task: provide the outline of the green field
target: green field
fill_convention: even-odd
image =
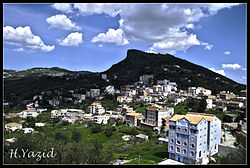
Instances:
[[[51,139],[55,141],[55,133],[60,132],[67,136],[71,140],[73,130],[77,130],[81,133],[82,137],[81,141],[88,143],[93,143],[94,139],[98,141],[102,144],[105,151],[111,151],[115,160],[122,158],[126,160],[137,159],[140,153],[141,159],[140,164],[156,164],[164,160],[168,157],[167,149],[167,145],[163,145],[157,144],[157,140],[156,135],[152,134],[153,135],[150,140],[146,141],[136,139],[135,136],[132,136],[132,139],[128,141],[123,141],[122,136],[127,134],[119,131],[119,129],[136,129],[122,125],[118,126],[111,137],[105,136],[105,128],[111,126],[107,125],[102,125],[102,131],[98,133],[91,133],[91,127],[85,127],[79,123],[71,124],[63,126],[59,126],[59,123],[54,125],[53,124],[49,124],[43,127],[35,129],[39,131],[39,133],[45,135]],[[12,133],[5,132],[4,137],[5,139],[15,137],[19,134],[23,133],[20,131],[16,131]],[[127,163],[125,164],[133,164],[138,163],[138,159]],[[143,130],[137,130],[137,133],[147,134],[149,132],[143,132]]]

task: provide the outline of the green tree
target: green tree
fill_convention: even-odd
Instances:
[[[204,113],[207,105],[206,99],[202,99],[199,103],[198,110],[197,108],[198,113]]]
[[[79,130],[74,130],[72,133],[72,138],[71,139],[77,142],[81,141],[82,137],[81,132],[80,134]]]

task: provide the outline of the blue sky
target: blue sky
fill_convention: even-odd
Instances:
[[[128,49],[137,49],[148,52],[163,53],[161,54],[169,53],[173,55],[210,69],[240,83],[246,84],[246,4],[223,4],[219,3],[213,4],[163,4],[159,3],[155,4],[83,4],[3,4],[3,11],[4,26],[3,30],[4,40],[3,69],[23,70],[35,67],[59,67],[76,71],[85,70],[95,72],[101,72],[106,70],[126,57],[126,53]]]

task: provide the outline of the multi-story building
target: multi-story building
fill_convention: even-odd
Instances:
[[[128,126],[135,127],[139,126],[141,124],[142,118],[143,117],[142,114],[133,112],[129,113],[127,113],[125,117],[125,120]]]
[[[190,113],[190,112],[185,115],[174,115],[169,121],[169,141],[168,146],[169,158],[174,160],[188,164],[197,163],[201,162],[211,156],[218,152],[218,146],[221,140],[221,121],[215,116],[211,114],[199,113]]]
[[[152,129],[156,129],[160,130],[160,128],[162,125],[162,123],[163,119],[167,117],[171,117],[174,113],[174,108],[165,108],[165,109],[160,106],[156,105],[152,105],[152,106],[146,109],[145,118],[145,122],[144,122],[140,125],[147,127],[147,126],[151,126]]]
[[[100,89],[90,89],[90,91],[86,91],[86,97],[89,97],[94,98],[100,95]]]
[[[98,115],[106,113],[105,112],[105,110],[99,102],[96,102],[92,103],[89,107],[89,112],[93,114],[97,114]]]

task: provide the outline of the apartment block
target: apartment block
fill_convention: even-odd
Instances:
[[[200,113],[192,113],[190,112],[185,115],[174,115],[169,121],[169,142],[168,144],[169,158],[183,163],[190,164],[202,162],[202,160],[207,158],[217,153],[218,151],[218,145],[220,144],[221,136],[221,121],[215,116],[210,114]]]

